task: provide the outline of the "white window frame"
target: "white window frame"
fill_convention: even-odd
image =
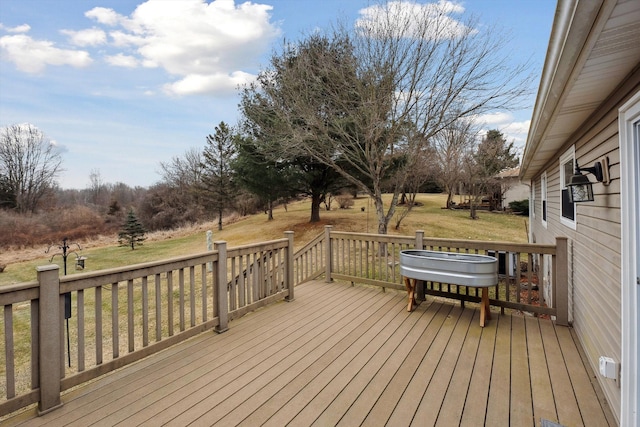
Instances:
[[[540,180],[541,182],[541,222],[542,226],[546,229],[547,228],[548,214],[548,208],[547,187],[548,183],[547,178],[547,174],[545,170],[541,176]]]
[[[575,164],[575,146],[571,146],[560,158],[559,165],[560,170],[559,177],[559,184],[560,190],[559,194],[560,218],[560,223],[576,231],[577,215],[577,208],[576,203],[573,203],[573,220],[564,216],[563,211],[564,206],[562,198],[562,191],[566,188],[565,183],[568,179],[565,175],[564,165],[570,161],[572,166],[572,171]]]
[[[535,181],[532,181],[531,183],[530,204],[530,208],[532,219],[536,219],[536,211],[535,207],[536,199],[536,188]]]

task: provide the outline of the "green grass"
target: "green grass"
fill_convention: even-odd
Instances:
[[[377,233],[377,222],[373,202],[368,198],[363,197],[356,199],[352,209],[340,210],[335,202],[331,211],[321,210],[321,222],[310,224],[310,204],[309,200],[288,204],[286,211],[283,206],[274,210],[274,221],[267,221],[267,215],[261,213],[229,222],[219,232],[213,223],[193,228],[192,230],[152,235],[144,244],[132,251],[129,247],[118,247],[115,234],[111,244],[89,242],[81,252],[86,258],[86,272],[199,253],[206,250],[206,230],[213,230],[213,241],[225,240],[229,247],[282,238],[287,230],[294,231],[295,248],[300,247],[323,231],[325,225],[331,225],[338,231]],[[446,199],[445,195],[421,194],[417,199],[423,206],[417,206],[403,221],[399,230],[394,230],[395,218],[390,221],[388,233],[398,235],[413,235],[416,230],[424,230],[426,237],[516,242],[527,242],[525,217],[506,214],[479,211],[477,220],[471,220],[468,210],[452,210],[442,209]],[[50,264],[51,253],[45,255],[43,246],[42,256],[9,264],[0,276],[0,285],[36,280],[36,266]],[[75,255],[70,254],[67,261],[68,274],[75,274]],[[58,255],[52,261],[62,267],[62,258]]]

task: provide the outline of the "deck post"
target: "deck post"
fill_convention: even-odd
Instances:
[[[61,304],[63,308],[64,301],[60,293],[59,270],[59,265],[44,265],[36,268],[39,285],[39,318],[38,349],[40,387],[40,398],[38,406],[38,414],[43,415],[57,408],[62,406],[60,396],[64,362],[64,348],[62,344],[64,340],[64,333]]]
[[[215,287],[218,316],[219,321],[217,327],[215,328],[216,332],[221,333],[228,330],[228,297],[227,274],[227,247],[225,241],[218,241],[213,244],[218,253],[217,270],[217,283]]]
[[[414,246],[416,250],[423,250],[423,248],[424,230],[416,230],[415,238],[415,242]]]
[[[329,283],[332,282],[332,276],[331,278],[332,270],[332,252],[331,233],[332,225],[325,225],[325,238],[324,236],[325,243],[325,282]]]
[[[288,289],[288,295],[284,300],[290,302],[294,300],[294,285],[295,287],[293,270],[294,258],[294,231],[285,231],[285,236],[288,240],[287,252],[287,256],[285,270],[285,285]]]
[[[568,248],[568,241],[567,237],[556,237],[556,254],[554,266],[555,272],[555,280],[553,284],[554,294],[554,302],[556,309],[556,316],[555,323],[558,325],[569,326],[568,287],[568,273],[569,269]]]
[[[426,300],[425,297],[425,283],[421,280],[417,280],[415,286],[415,296],[416,300],[421,302]],[[423,250],[424,246],[423,242],[424,238],[424,230],[416,230],[415,238],[414,249],[419,250]],[[464,303],[464,301],[461,302]]]

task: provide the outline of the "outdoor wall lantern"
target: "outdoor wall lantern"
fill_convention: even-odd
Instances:
[[[574,175],[571,176],[567,184],[568,190],[569,200],[571,203],[578,202],[587,202],[594,201],[593,189],[593,185],[587,176],[582,174],[583,171],[594,175],[597,181],[603,183],[603,185],[608,185],[610,181],[609,178],[609,164],[608,157],[604,157],[600,160],[595,162],[593,167],[580,168],[577,161]]]

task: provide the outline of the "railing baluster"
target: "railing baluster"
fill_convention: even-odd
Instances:
[[[179,327],[180,331],[185,331],[185,297],[184,274],[184,268],[180,268],[178,271],[179,283]]]
[[[148,314],[149,316],[148,303],[148,277],[143,275],[142,280],[142,329],[143,343],[143,347],[147,347],[149,344],[149,338],[148,340],[149,332],[148,330],[149,326],[149,321]]]
[[[134,340],[135,336],[134,327],[134,287],[133,279],[129,279],[127,282],[127,315],[128,337],[128,345],[130,353],[135,351],[135,344]]]
[[[168,336],[170,337],[174,335],[174,317],[173,294],[173,270],[166,272],[167,302],[167,314]]]
[[[195,266],[190,266],[190,322],[190,326],[193,327],[196,325],[196,305],[195,300],[196,302],[195,295]]]
[[[84,293],[84,289],[77,290],[77,354],[78,352],[77,358],[78,372],[81,372],[85,370],[85,318],[84,314],[85,310]]]
[[[13,304],[8,304],[4,306],[4,323],[5,345],[5,355],[6,371],[5,375],[6,379],[6,395],[7,399],[15,398],[15,366],[14,349],[15,347],[13,329]]]
[[[31,311],[31,386],[31,390],[38,389],[40,382],[38,354],[39,356],[39,300],[35,299],[30,301]]]
[[[529,305],[531,302],[531,296],[533,285],[533,277],[532,273],[533,267],[532,268],[531,258],[530,254],[527,254],[527,279],[529,299]],[[538,286],[538,294],[539,302],[542,303],[542,294],[540,293],[540,289]],[[518,264],[518,277],[520,277],[520,269]]]
[[[155,276],[155,295],[156,329],[156,342],[160,342],[162,338],[162,311],[161,280],[161,276],[159,272]]]
[[[119,358],[119,327],[118,304],[118,282],[116,282],[111,284],[111,303],[112,325],[112,355],[113,359]]]
[[[95,291],[95,308],[96,312],[95,321],[95,331],[96,343],[95,347],[96,351],[96,364],[100,366],[103,362],[103,331],[102,333],[103,325],[102,318],[103,314],[102,309],[102,286],[96,286]]]
[[[239,307],[244,307],[246,304],[246,268],[243,269],[243,261],[244,257],[240,256],[238,259],[238,270],[239,274],[238,291]]]
[[[237,300],[238,282],[239,278],[236,272],[236,258],[234,257],[230,259],[231,273],[232,280],[230,281],[229,298],[229,302],[230,310],[235,310],[237,307]]]
[[[207,322],[208,318],[207,313],[207,277],[206,264],[201,264],[201,273],[202,281],[201,285],[202,313],[202,319],[203,323]]]

